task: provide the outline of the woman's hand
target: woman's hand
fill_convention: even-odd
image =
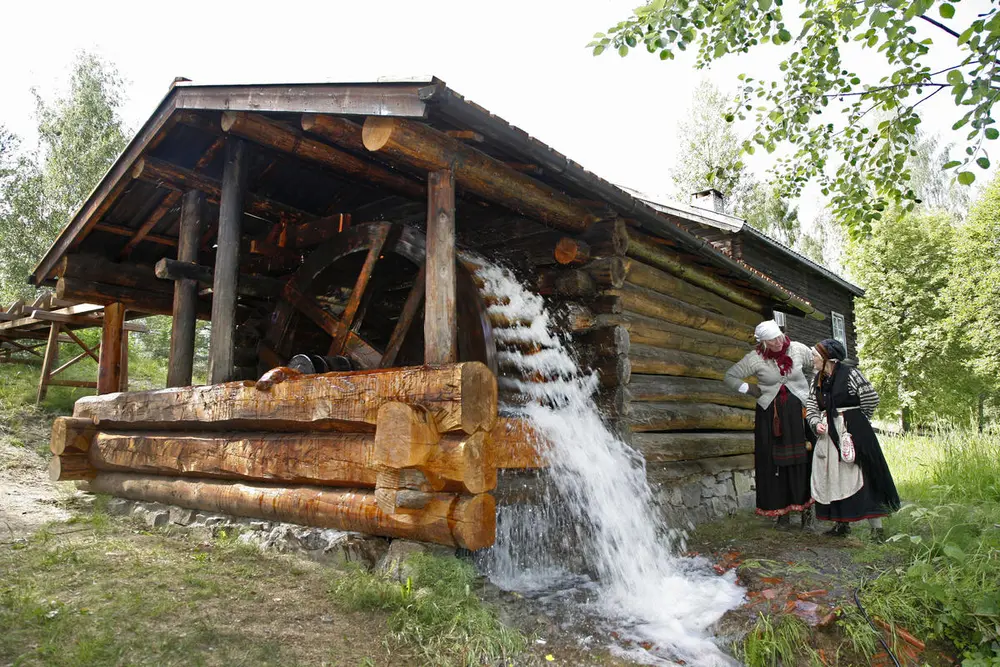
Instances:
[[[761,389],[757,385],[753,384],[749,384],[748,388],[746,393],[751,396],[755,398],[759,398],[762,393]]]
[[[817,434],[822,435],[826,434],[828,431],[828,425],[823,422],[818,422],[816,425],[816,430]]]

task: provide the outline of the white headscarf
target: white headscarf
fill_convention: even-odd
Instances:
[[[769,321],[764,321],[757,325],[755,329],[755,337],[758,342],[763,342],[777,338],[783,335],[783,333],[777,323],[773,320],[767,320]]]

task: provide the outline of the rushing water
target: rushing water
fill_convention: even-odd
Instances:
[[[574,357],[554,331],[542,298],[525,289],[509,271],[489,265],[476,273],[490,296],[489,314],[494,321],[508,323],[494,332],[500,346],[501,384],[505,394],[521,398],[510,408],[528,420],[543,440],[540,446],[547,463],[548,492],[558,497],[550,502],[502,508],[499,518],[497,543],[486,556],[485,566],[492,580],[502,588],[537,593],[585,589],[589,612],[616,623],[620,633],[654,645],[648,658],[679,659],[695,665],[732,665],[712,640],[709,627],[744,598],[731,572],[719,577],[705,561],[681,557],[683,535],[666,526],[654,504],[642,456],[613,434],[602,420],[594,396],[598,386],[597,376],[582,372]]]

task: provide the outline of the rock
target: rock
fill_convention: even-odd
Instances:
[[[170,522],[170,513],[166,510],[154,510],[146,512],[144,519],[147,526],[151,528],[159,528],[167,526]]]
[[[702,496],[701,484],[691,483],[693,484],[688,484],[681,488],[681,494],[683,499],[683,503],[686,507],[691,508],[697,507],[701,504]]]
[[[738,496],[738,506],[742,509],[749,509],[755,507],[756,503],[756,494],[752,490],[751,492],[743,493]]]
[[[169,512],[170,518],[170,522],[182,526],[187,526],[193,523],[197,517],[199,513],[195,510],[176,507],[170,507]]]
[[[132,510],[132,502],[126,499],[113,497],[108,501],[106,509],[107,514],[114,516],[122,516],[129,515]]]
[[[753,481],[752,474],[745,472],[737,472],[734,476],[733,480],[735,489],[737,496],[740,496],[752,490],[753,490]]]
[[[416,554],[424,553],[439,556],[452,556],[456,553],[453,548],[401,539],[394,539],[389,545],[385,554],[378,564],[377,570],[385,575],[402,583],[412,576],[412,569],[406,563],[407,559]]]

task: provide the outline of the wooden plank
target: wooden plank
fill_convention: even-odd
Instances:
[[[107,394],[120,391],[122,372],[122,342],[124,319],[126,307],[120,303],[108,304],[104,309],[104,321],[102,331],[98,373],[97,389],[99,394]]]
[[[130,237],[134,234],[135,230],[131,228],[103,223],[99,223],[94,226],[94,230],[109,233],[120,236],[126,236]],[[176,247],[177,240],[169,237],[148,233],[144,239],[145,241],[171,247]]]
[[[237,287],[243,208],[249,159],[244,142],[233,137],[227,144],[219,213],[218,243],[214,272],[209,363],[209,380],[212,384],[229,381],[234,373],[233,355],[236,320]]]
[[[379,368],[388,368],[393,366],[399,351],[414,320],[420,308],[424,295],[426,283],[425,277],[426,269],[426,263],[422,263],[393,330],[385,350],[380,358]]]
[[[134,233],[130,239],[118,254],[118,260],[127,258],[138,245],[143,242],[161,220],[177,205],[181,198],[181,191],[171,191],[166,194],[160,203]],[[136,168],[142,170],[143,160],[140,160]],[[135,177],[135,169],[132,176]]]
[[[198,282],[191,279],[175,280],[167,380],[167,387],[190,385],[192,381],[196,320]],[[196,262],[205,214],[205,194],[197,190],[190,190],[183,195],[178,242],[177,258],[179,262]],[[160,278],[159,263],[154,273]]]
[[[56,322],[73,325],[79,327],[95,327],[102,326],[103,321],[103,317],[99,315],[69,315],[58,312],[50,311],[39,311],[37,310],[32,312],[32,317],[40,321],[52,322]],[[128,331],[147,332],[149,328],[140,323],[125,323],[124,328]],[[72,335],[69,329],[66,329],[67,334]]]
[[[419,91],[426,83],[413,84],[328,84],[185,86],[177,89],[176,105],[178,109],[219,110],[358,115],[362,116],[383,115],[422,118],[426,116],[426,107],[419,97]]]
[[[47,393],[47,388],[51,381],[50,378],[52,368],[58,358],[59,348],[59,335],[61,327],[60,323],[52,323],[49,329],[48,340],[40,373],[39,383],[36,395],[36,403],[40,403],[45,397]]]
[[[424,324],[424,362],[428,364],[452,363],[457,361],[457,320],[456,297],[457,282],[455,252],[455,179],[452,170],[432,171],[428,176],[428,197]]]
[[[74,333],[72,331],[67,329],[66,332],[69,337],[83,350],[85,354],[90,356],[94,361],[99,363],[99,357],[94,349],[92,349]],[[103,324],[103,317],[101,320],[101,324]],[[97,349],[99,349],[100,344],[98,344]]]
[[[97,419],[102,428],[131,429],[154,428],[216,430],[238,428],[269,431],[338,430],[357,432],[374,430],[379,407],[389,401],[400,400],[427,406],[441,432],[460,431],[470,433],[491,428],[497,419],[497,390],[495,377],[484,364],[476,361],[437,367],[412,367],[291,377],[263,391],[241,382],[82,398],[74,406],[74,416]]]
[[[383,118],[371,117],[366,120],[363,129],[363,141],[368,150],[395,162],[428,172],[451,169],[459,186],[491,202],[497,203],[557,228],[575,232],[585,231],[596,219],[589,210],[560,192],[512,169],[503,163],[426,125],[399,118]]]
[[[70,367],[76,364],[83,359],[89,356],[93,356],[90,350],[82,352],[54,370],[49,375],[50,379],[54,377]]]
[[[369,248],[365,259],[343,312],[338,319],[334,336],[328,351],[328,355],[340,355],[346,347],[348,332],[354,329],[355,320],[368,291],[368,285],[389,233],[389,226],[377,228],[372,240],[372,244]]]

